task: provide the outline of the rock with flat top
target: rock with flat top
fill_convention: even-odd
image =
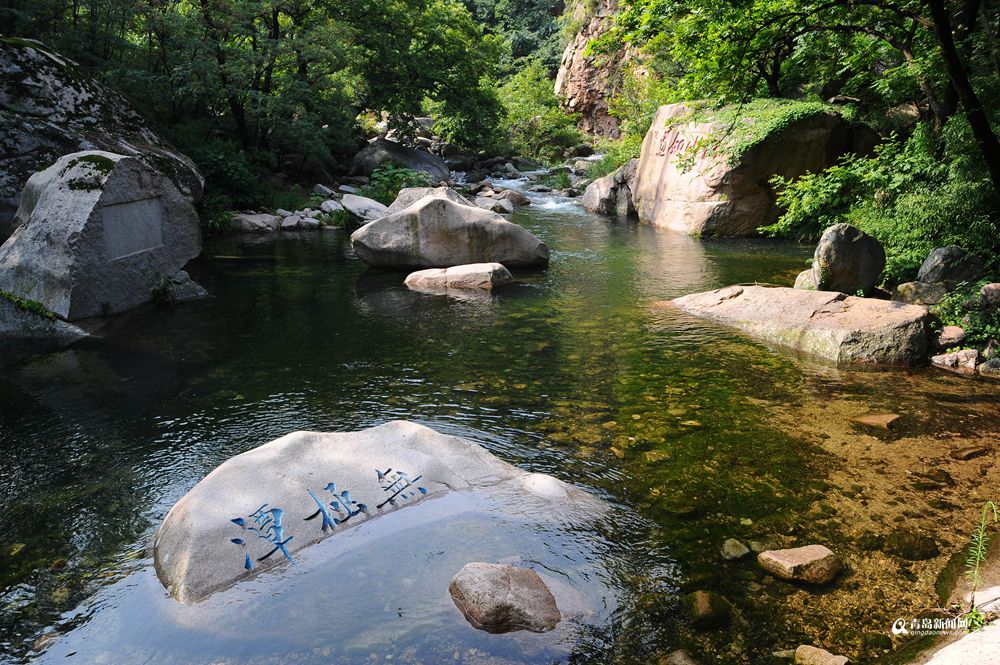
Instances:
[[[900,284],[895,288],[892,298],[893,300],[910,304],[927,305],[933,305],[939,303],[947,294],[947,288],[944,284],[938,283],[927,283],[915,281]]]
[[[283,218],[281,216],[264,213],[237,213],[232,216],[230,230],[236,233],[272,233],[277,230]]]
[[[960,345],[966,340],[966,333],[963,328],[956,326],[944,326],[940,333],[935,337],[933,345],[935,349],[946,350]]]
[[[819,586],[827,584],[833,580],[843,568],[843,562],[839,556],[823,545],[814,544],[796,548],[764,551],[758,555],[758,563],[765,571],[783,580],[798,582]]]
[[[917,365],[926,362],[928,312],[926,307],[850,296],[841,293],[795,289],[783,287],[731,286],[723,289],[681,297],[670,302],[683,311],[737,328],[765,341],[787,347],[841,364]]]
[[[455,576],[449,586],[449,591],[456,605],[470,623],[475,627],[491,633],[504,633],[522,630],[545,632],[553,629],[562,618],[551,591],[535,571],[503,564],[475,563],[466,564]]]
[[[413,290],[431,292],[438,292],[453,289],[466,289],[489,290],[515,282],[514,278],[506,267],[499,263],[480,263],[463,265],[440,269],[428,269],[411,273],[405,280],[406,286]]]
[[[807,645],[801,645],[795,650],[794,659],[794,665],[848,665],[849,661],[847,657],[835,655],[823,649]]]

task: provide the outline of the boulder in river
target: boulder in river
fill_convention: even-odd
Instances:
[[[435,268],[418,271],[408,275],[405,281],[406,286],[413,290],[429,292],[437,292],[455,289],[464,289],[491,290],[514,282],[514,278],[506,267],[499,263],[480,263],[455,266],[447,268]]]
[[[0,291],[0,339],[42,341],[51,342],[58,346],[65,345],[86,337],[87,333],[76,326],[61,320],[37,303],[29,302]]]
[[[449,591],[456,605],[470,623],[475,627],[491,633],[504,633],[522,630],[545,632],[553,629],[562,618],[552,593],[538,574],[533,570],[503,564],[477,563],[466,564],[451,581]]]
[[[715,320],[742,330],[762,340],[842,364],[916,365],[926,361],[929,314],[925,307],[850,296],[835,292],[813,291],[781,287],[731,286],[723,289],[681,297],[670,302],[690,314]]]
[[[589,494],[547,475],[530,473],[506,463],[470,441],[406,421],[395,421],[361,431],[331,433],[295,432],[231,458],[211,472],[173,506],[154,537],[154,556],[157,575],[172,596],[184,603],[193,602],[268,568],[299,558],[300,550],[362,524],[408,510],[427,515],[417,508],[426,501],[450,498],[450,504],[472,504],[488,495],[512,509],[560,520],[578,512],[593,520],[607,513],[607,506]],[[405,518],[387,522],[402,530],[415,527]]]
[[[694,628],[701,630],[710,630],[723,627],[730,623],[732,615],[732,606],[726,598],[713,591],[698,590],[684,596],[681,601],[686,615]]]
[[[37,302],[64,319],[72,320],[118,313],[151,301],[201,249],[199,220],[190,198],[180,193],[171,180],[140,159],[99,151],[87,151],[66,155],[28,180],[17,215],[22,224],[0,249],[0,289]]]
[[[886,258],[884,248],[875,238],[848,224],[841,223],[831,226],[824,231],[816,248],[812,265],[813,282],[819,291],[838,291],[853,295],[859,292],[867,293],[876,285],[885,266]]]
[[[826,650],[808,645],[801,645],[794,651],[794,665],[848,665],[849,661],[847,657],[835,655]]]
[[[967,349],[943,354],[936,355],[931,358],[931,364],[936,367],[955,372],[959,374],[975,374],[979,359],[979,351],[975,349]]]
[[[352,165],[352,175],[370,176],[380,166],[384,163],[391,163],[414,170],[427,173],[434,183],[446,181],[450,178],[450,170],[445,162],[440,157],[428,152],[407,147],[396,142],[385,139],[377,139],[361,150],[354,158]]]
[[[482,196],[475,199],[475,205],[483,209],[502,214],[510,214],[514,212],[514,206],[510,201],[503,199]]]
[[[351,237],[353,248],[362,260],[372,266],[399,268],[416,267],[447,267],[473,263],[499,262],[508,268],[542,267],[548,264],[549,252],[547,246],[523,227],[504,220],[495,213],[458,203],[447,198],[427,196],[400,211],[377,220],[355,231]]]
[[[237,233],[272,233],[276,231],[281,224],[282,216],[265,213],[237,213],[232,216],[230,230]]]
[[[0,243],[15,229],[14,214],[19,205],[22,191],[31,176],[55,162],[59,157],[85,149],[96,149],[137,158],[169,178],[181,194],[195,202],[202,196],[203,178],[192,161],[154,133],[122,97],[96,80],[85,75],[76,63],[35,41],[17,38],[0,38],[0,143],[5,154],[0,176]]]
[[[767,572],[780,579],[815,585],[824,585],[829,583],[839,574],[843,567],[843,560],[824,545],[814,544],[795,548],[765,551],[758,555],[758,563]]]
[[[632,196],[641,221],[691,235],[756,236],[758,228],[774,223],[781,213],[769,182],[776,175],[793,178],[831,166],[845,153],[867,154],[877,141],[877,135],[866,127],[850,123],[834,111],[813,114],[790,122],[761,141],[734,161],[713,147],[732,129],[732,122],[712,120],[712,114],[705,112],[705,121],[684,120],[695,110],[695,105],[680,103],[660,107],[644,139]],[[741,121],[751,124],[760,121],[749,116]],[[707,139],[712,144],[704,148],[699,142]]]

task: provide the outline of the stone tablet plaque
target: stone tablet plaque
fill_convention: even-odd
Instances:
[[[106,255],[109,262],[163,246],[163,206],[160,198],[156,197],[119,204],[105,206],[102,210]]]

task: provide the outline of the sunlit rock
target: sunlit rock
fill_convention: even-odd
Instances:
[[[488,291],[514,282],[513,275],[500,263],[480,263],[463,265],[446,268],[435,268],[418,271],[408,275],[405,281],[406,286],[413,290],[431,292],[437,292],[455,289],[475,289]]]
[[[928,312],[925,307],[850,296],[842,293],[804,290],[780,287],[733,286],[713,291],[685,296],[670,302],[690,314],[715,320],[742,330],[763,340],[843,364],[877,364],[914,365],[926,362]]]
[[[829,583],[839,574],[843,567],[843,560],[828,548],[822,545],[815,544],[795,548],[765,551],[758,555],[758,563],[764,570],[780,579],[816,585],[824,585]]]
[[[170,594],[182,602],[192,602],[227,587],[249,575],[295,559],[304,548],[363,524],[456,492],[461,500],[473,502],[480,493],[504,494],[511,511],[526,510],[534,517],[559,521],[569,513],[600,516],[606,510],[603,504],[587,493],[550,478],[539,492],[537,474],[530,474],[504,462],[472,442],[405,421],[395,421],[371,429],[339,433],[296,432],[229,459],[206,477],[172,507],[155,537],[154,552],[157,574]],[[395,522],[402,528],[413,527],[404,520]],[[562,492],[554,492],[550,485],[559,485]]]
[[[351,237],[354,250],[362,260],[370,265],[385,267],[447,267],[466,264],[498,262],[509,268],[546,266],[550,254],[546,245],[523,227],[504,220],[497,214],[459,203],[447,198],[427,196],[400,211],[381,218],[355,231]]]

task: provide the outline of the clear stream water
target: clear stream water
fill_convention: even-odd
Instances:
[[[694,239],[588,214],[572,201],[538,197],[513,217],[548,242],[553,257],[548,271],[520,274],[520,285],[491,297],[462,299],[412,293],[401,286],[403,275],[370,271],[354,256],[344,232],[211,240],[189,270],[214,297],[184,306],[144,308],[112,319],[97,338],[46,356],[5,358],[0,393],[0,661],[81,663],[638,662],[682,646],[706,663],[770,663],[773,651],[815,642],[868,663],[901,646],[887,637],[892,618],[919,611],[900,583],[933,605],[933,580],[968,530],[969,505],[997,489],[997,475],[981,459],[903,487],[906,459],[947,458],[947,442],[994,434],[1000,388],[930,372],[843,372],[795,357],[657,304],[678,295],[748,281],[791,284],[810,249],[767,241]],[[317,571],[340,567],[344,574],[287,573],[285,593],[276,593],[259,579],[187,611],[166,597],[151,568],[151,535],[172,504],[213,468],[234,455],[295,430],[354,430],[402,417],[472,439],[509,462],[586,487],[615,505],[614,513],[586,531],[541,532],[498,514],[493,533],[512,557],[543,541],[544,558],[568,556],[615,591],[584,629],[543,637],[521,633],[496,637],[471,629],[439,593],[447,581],[421,575],[421,563],[433,556],[473,556],[490,530],[474,519],[406,525],[407,544],[360,551],[317,548]],[[721,562],[718,547],[727,536],[787,543],[828,542],[848,557],[852,570],[831,589],[816,593],[765,578],[751,561]],[[871,517],[876,531],[893,529],[909,509],[916,528],[937,529],[942,554],[930,561],[913,563],[875,551],[856,529]],[[695,587],[716,590],[733,602],[735,618],[728,628],[699,633],[686,622],[677,597]],[[886,409],[906,414],[900,432],[875,436],[849,428],[848,416]],[[375,542],[394,542],[381,525],[364,536]]]

